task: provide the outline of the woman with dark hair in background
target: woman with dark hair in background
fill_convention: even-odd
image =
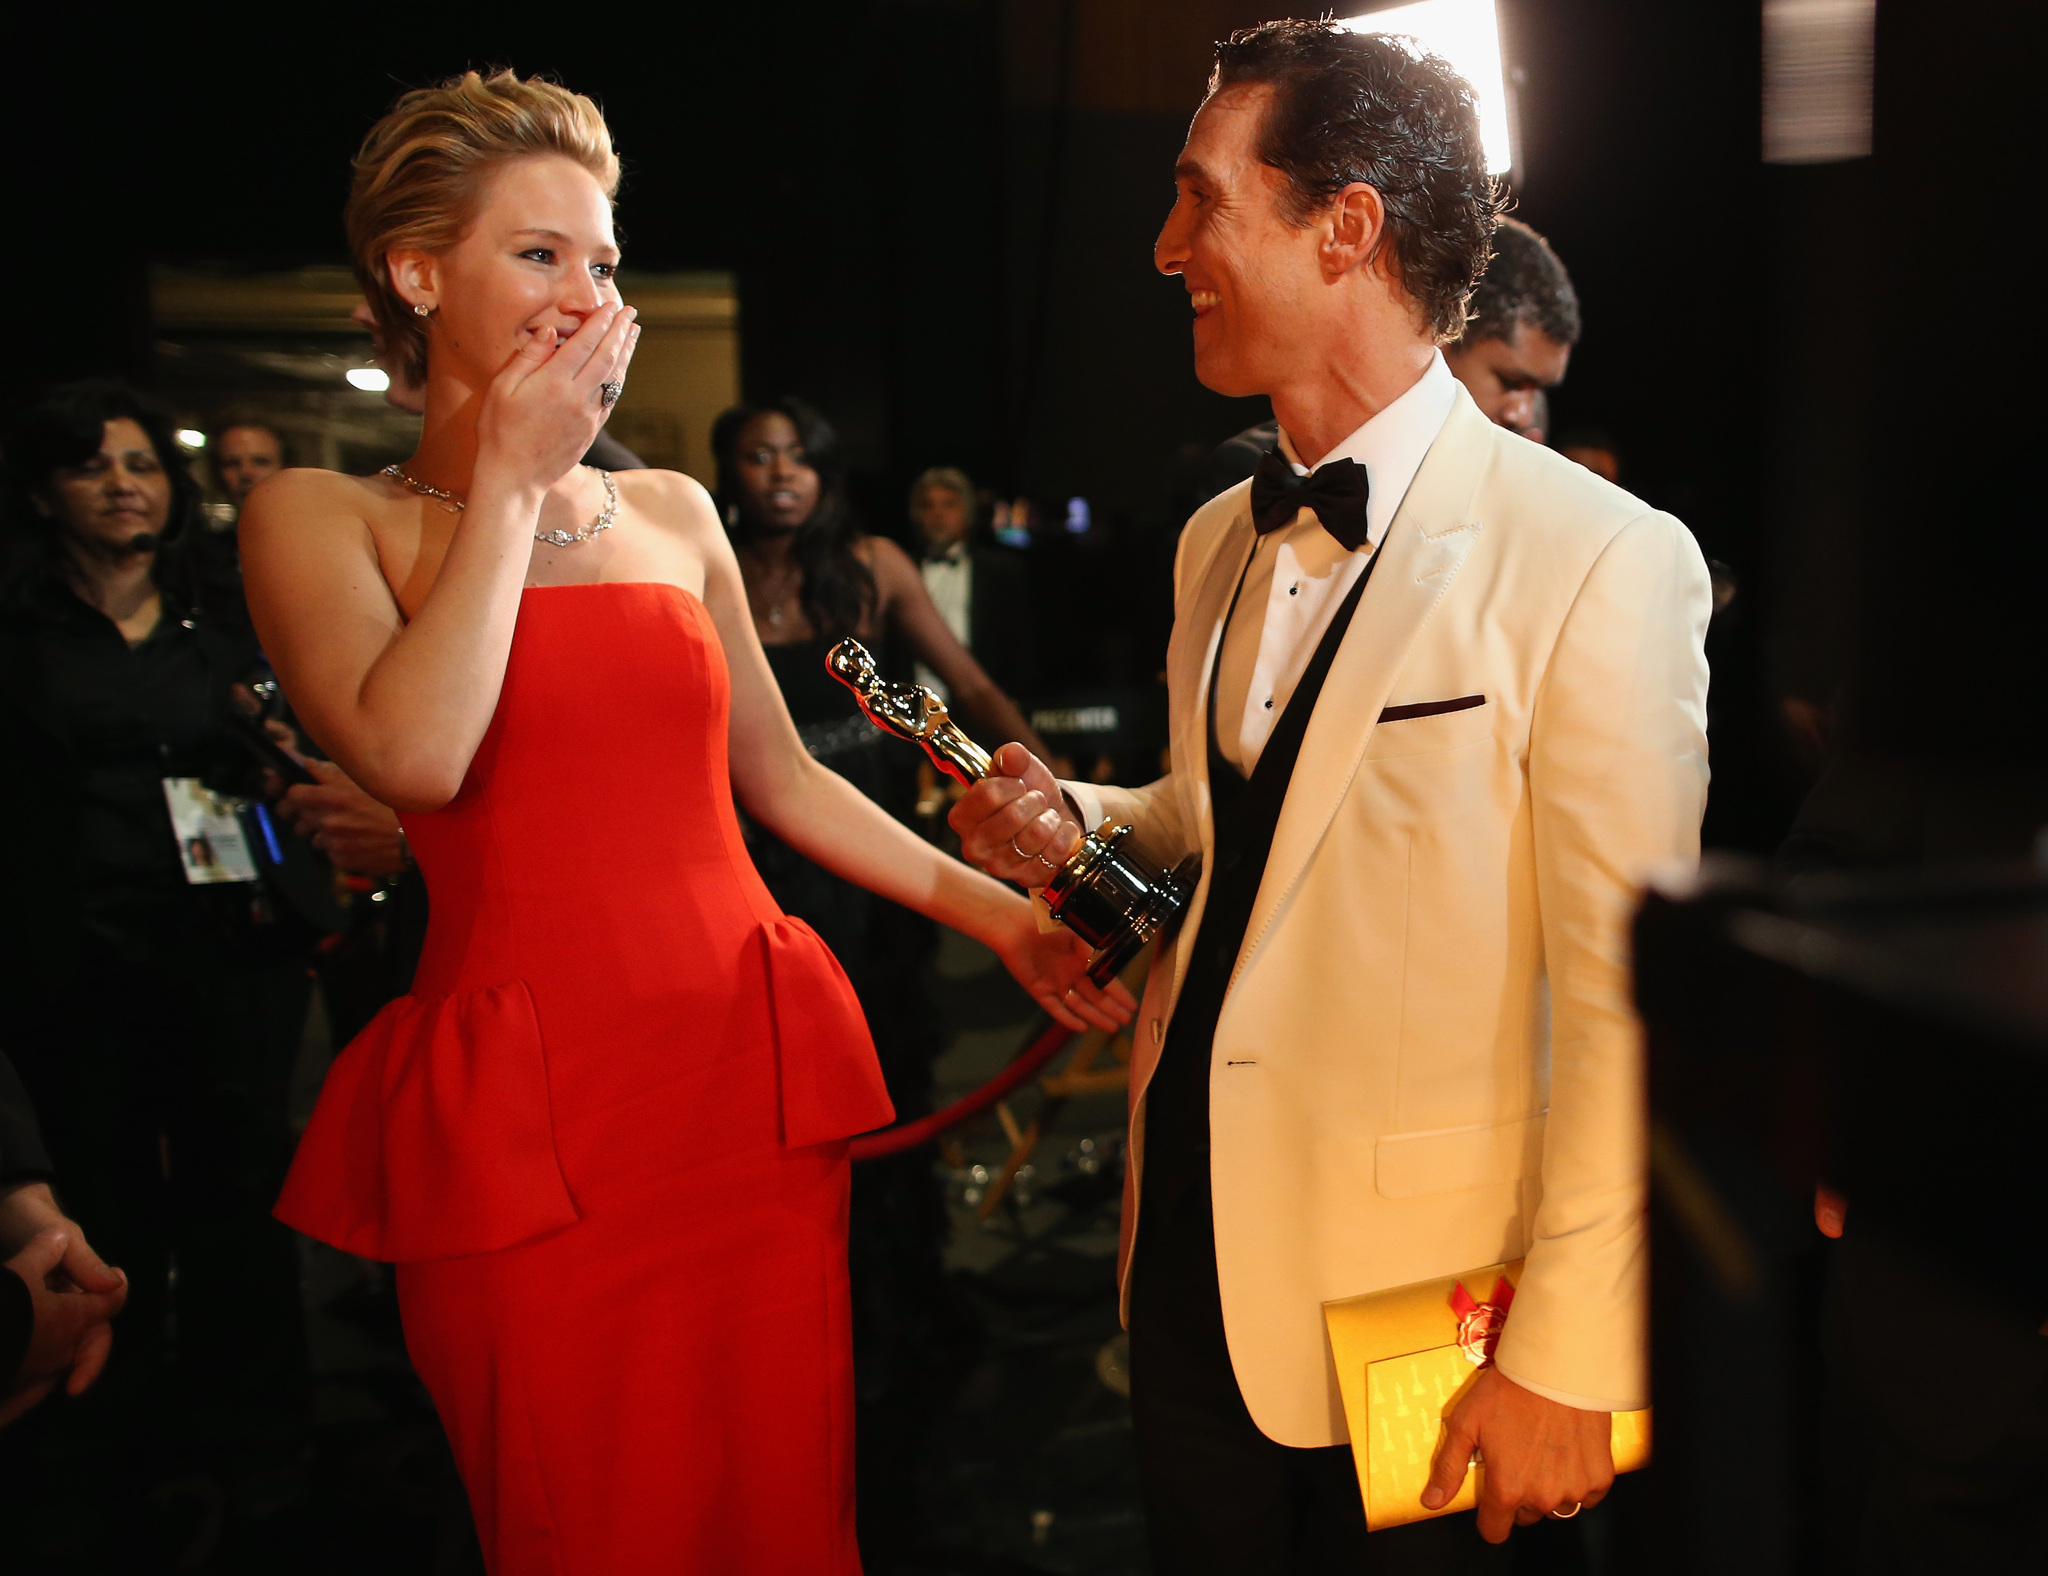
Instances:
[[[945,681],[953,711],[989,745],[1013,739],[1041,748],[1025,717],[946,627],[912,560],[892,541],[863,533],[848,504],[836,432],[814,406],[788,396],[724,411],[712,428],[719,506],[732,538],[756,631],[806,750],[901,817],[907,817],[917,755],[879,733],[825,666],[825,653],[849,635],[874,648],[899,647],[884,668],[901,671],[913,656]],[[873,1567],[888,1568],[912,1532],[915,1454],[932,1402],[929,1373],[942,1299],[940,1248],[947,1224],[927,1149],[857,1166],[851,1201],[850,1258],[853,1279],[860,1532],[863,1555]],[[822,869],[760,828],[748,827],[749,845],[758,870],[779,905],[815,928],[843,965],[865,1012],[899,1121],[930,1110],[931,1067],[940,1045],[923,981],[935,934],[929,922]]]
[[[711,429],[720,507],[735,548],[757,632],[806,748],[882,802],[889,803],[887,739],[866,720],[849,692],[825,670],[825,653],[839,640],[852,635],[871,647],[898,646],[944,680],[953,711],[987,740],[1038,740],[1024,716],[948,629],[911,559],[893,541],[863,533],[848,504],[836,431],[806,401],[786,396],[764,404],[735,406],[722,414]],[[755,848],[764,878],[789,912],[802,914],[821,930],[860,984],[850,953],[858,953],[869,895],[793,855]]]
[[[12,900],[0,920],[0,1036],[35,1101],[72,1213],[134,1280],[119,1359],[84,1405],[31,1418],[8,1442],[44,1462],[63,1456],[42,1433],[70,1428],[102,1449],[134,1445],[128,1464],[142,1474],[272,1469],[303,1423],[305,1360],[294,1243],[269,1212],[289,1158],[288,1082],[306,1012],[314,931],[273,877],[287,834],[266,849],[262,823],[211,796],[254,788],[254,761],[233,737],[234,691],[262,662],[224,545],[197,528],[199,497],[165,411],[117,381],[87,381],[54,388],[14,423],[5,443],[5,574],[0,585],[0,757],[5,757]]]

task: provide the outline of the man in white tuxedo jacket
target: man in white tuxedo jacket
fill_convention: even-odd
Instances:
[[[1596,1503],[1611,1483],[1610,1412],[1646,1405],[1642,1053],[1629,999],[1626,925],[1641,882],[1695,856],[1707,778],[1704,712],[1709,575],[1686,529],[1589,472],[1487,421],[1443,364],[1498,218],[1468,89],[1439,62],[1317,22],[1277,22],[1221,44],[1210,95],[1194,119],[1155,261],[1190,291],[1198,376],[1219,393],[1271,395],[1282,453],[1192,517],[1180,544],[1170,655],[1171,774],[1141,790],[1062,785],[1014,743],[952,813],[969,857],[993,873],[1037,886],[1101,819],[1130,823],[1138,851],[1164,866],[1199,851],[1204,872],[1180,931],[1157,955],[1137,1022],[1122,1266],[1140,1471],[1156,1563],[1164,1573],[1486,1568],[1514,1524]],[[1480,1449],[1488,1466],[1478,1524],[1456,1517],[1366,1537],[1322,1303],[1526,1255],[1526,1271],[1496,1356],[1452,1417],[1428,1499],[1441,1505]]]

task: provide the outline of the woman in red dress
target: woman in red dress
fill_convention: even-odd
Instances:
[[[769,899],[743,848],[732,798],[786,842],[837,873],[987,941],[1054,1016],[1074,1026],[1120,1022],[1131,1003],[1088,986],[1078,942],[1040,933],[1023,898],[941,856],[805,754],[760,649],[731,550],[704,490],[673,472],[602,473],[578,465],[624,377],[638,330],[613,285],[615,160],[601,117],[583,97],[501,72],[407,95],[364,143],[349,208],[350,242],[385,343],[426,386],[422,441],[410,460],[372,479],[291,470],[259,487],[242,516],[242,555],[258,632],[307,729],[366,790],[400,810],[432,893],[432,928],[416,982],[335,1061],[278,1210],[288,1223],[351,1252],[395,1262],[409,1350],[446,1423],[493,1573],[855,1572],[845,1272],[846,1138],[891,1117],[860,1013],[830,952]]]

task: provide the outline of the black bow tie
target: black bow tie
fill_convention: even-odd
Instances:
[[[1285,456],[1276,450],[1264,455],[1253,476],[1250,498],[1254,523],[1260,536],[1290,524],[1304,506],[1314,512],[1326,531],[1349,550],[1356,551],[1367,546],[1369,485],[1366,469],[1348,457],[1328,462],[1306,477],[1297,477]]]

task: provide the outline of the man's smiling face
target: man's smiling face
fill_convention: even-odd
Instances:
[[[1323,278],[1317,226],[1291,224],[1284,210],[1287,177],[1258,158],[1258,137],[1274,90],[1258,85],[1225,89],[1213,95],[1196,114],[1175,172],[1177,198],[1155,245],[1155,263],[1162,273],[1181,275],[1193,306],[1196,372],[1204,386],[1231,397],[1271,392],[1293,370],[1303,345],[1314,338]]]

